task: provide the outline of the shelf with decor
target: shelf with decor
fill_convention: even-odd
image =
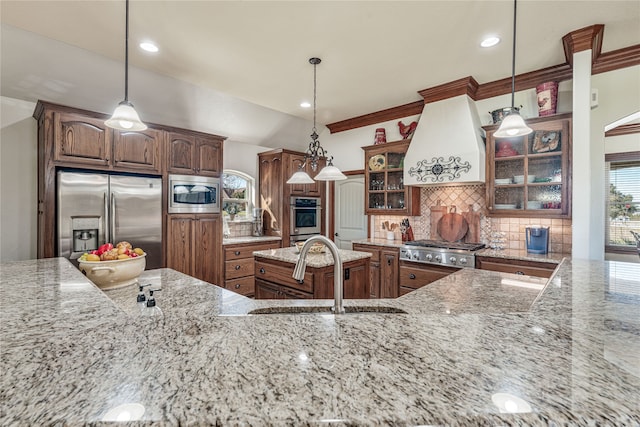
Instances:
[[[486,197],[489,216],[560,218],[571,218],[571,114],[559,114],[559,115],[528,119],[526,124],[534,130],[531,134],[519,137],[497,138],[493,136],[499,125],[485,126],[486,136]]]
[[[415,216],[420,214],[420,189],[416,187],[405,187],[403,182],[404,168],[404,159],[410,140],[406,139],[398,141],[362,147],[365,152],[365,214],[371,214],[408,215]]]

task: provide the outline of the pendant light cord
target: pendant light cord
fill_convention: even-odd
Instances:
[[[512,58],[512,86],[511,107],[514,108],[515,106],[514,98],[515,92],[515,66],[516,44],[516,20],[517,0],[514,0],[513,17],[513,35]]]
[[[316,70],[318,61],[313,61],[314,69],[314,83],[313,104],[313,133],[317,133],[316,126],[316,100],[317,96],[316,83]]]
[[[129,41],[128,43],[129,37],[129,0],[126,0],[126,14],[125,45],[125,94],[124,101],[128,103],[128,53]]]

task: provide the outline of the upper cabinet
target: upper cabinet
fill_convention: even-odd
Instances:
[[[486,174],[487,206],[490,216],[563,218],[571,218],[571,113],[540,118],[527,119],[527,125],[533,129],[532,133],[523,137],[507,138],[497,138],[493,136],[499,125],[486,126]]]
[[[313,171],[310,163],[305,161],[305,156],[302,154],[297,154],[289,153],[284,156],[288,159],[288,169],[286,173],[287,179],[301,168],[312,178],[316,176],[326,164],[326,158],[319,159],[317,167],[315,171]],[[325,191],[325,186],[324,181],[314,181],[314,184],[290,184],[290,194],[297,196],[321,197]]]
[[[160,130],[150,128],[141,132],[133,132],[121,131],[109,128],[105,125],[103,119],[88,116],[81,113],[65,111],[54,111],[53,116],[53,137],[54,147],[53,158],[56,163],[128,171],[136,171],[150,173],[161,173],[161,163],[160,159],[162,135]]]
[[[203,136],[194,133],[180,132],[167,132],[167,172],[179,174],[194,174],[206,176],[219,176],[222,172],[222,138]]]
[[[405,187],[403,181],[404,158],[411,140],[402,140],[394,142],[364,147],[365,155],[365,214],[407,215],[416,216],[420,214],[420,187]]]

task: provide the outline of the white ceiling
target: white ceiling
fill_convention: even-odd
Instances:
[[[419,100],[417,91],[470,75],[481,84],[510,76],[511,64],[513,2],[507,1],[468,0],[452,1],[153,1],[132,0],[130,7],[130,61],[133,66],[204,87],[291,115],[312,119],[312,110],[299,107],[300,101],[313,99],[313,68],[307,60],[315,55],[323,59],[318,68],[318,123],[329,123]],[[640,1],[562,1],[521,0],[518,4],[518,18],[516,72],[522,73],[565,62],[561,38],[569,32],[594,24],[605,24],[603,52],[640,44]],[[124,1],[22,1],[1,0],[0,9],[2,23],[72,45],[117,61],[124,60]],[[136,45],[145,38],[155,41],[161,49],[157,54],[144,53]],[[503,42],[493,48],[481,49],[478,45],[487,34],[498,34]]]

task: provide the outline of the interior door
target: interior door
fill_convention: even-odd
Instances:
[[[365,239],[367,236],[367,216],[365,215],[364,202],[365,197],[364,192],[364,175],[349,176],[346,180],[339,181],[335,181],[335,208],[334,212],[335,218],[335,242],[338,247],[344,249],[351,249],[353,240]]]

